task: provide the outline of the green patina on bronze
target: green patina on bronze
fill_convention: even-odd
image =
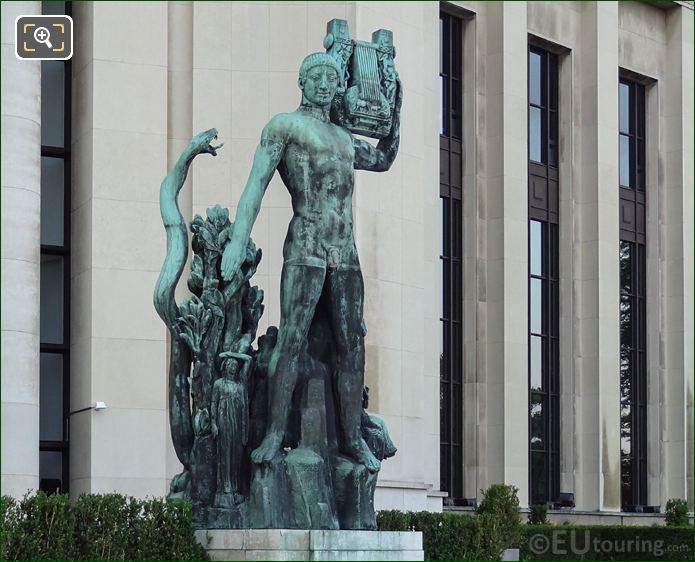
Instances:
[[[193,258],[188,286],[193,296],[177,306],[173,294],[187,260],[188,235],[176,201],[194,157],[203,153],[216,154],[214,129],[195,136],[161,185],[160,209],[167,234],[167,255],[155,289],[154,306],[170,331],[169,407],[172,438],[184,471],[172,480],[171,498],[189,497],[193,502],[196,524],[202,528],[274,527],[278,528],[375,529],[373,498],[380,461],[396,453],[383,421],[367,414],[364,383],[364,286],[354,238],[352,201],[355,169],[380,172],[390,169],[399,147],[402,88],[393,64],[395,52],[390,31],[377,30],[369,43],[350,40],[344,20],[332,20],[324,44],[328,51],[307,56],[298,73],[302,102],[295,112],[277,115],[264,127],[247,183],[238,205],[234,223],[230,223],[228,211],[218,206],[208,209],[205,221],[197,215],[191,223]],[[249,237],[266,189],[276,169],[290,193],[294,212],[285,240],[281,288],[281,319],[279,328],[270,327],[252,348],[263,307],[263,291],[249,284],[262,256]],[[380,139],[376,146],[353,136],[353,132]]]

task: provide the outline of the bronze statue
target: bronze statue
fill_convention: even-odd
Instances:
[[[154,293],[154,306],[170,332],[169,410],[172,441],[184,470],[171,481],[170,499],[191,499],[195,525],[202,529],[255,528],[376,529],[373,501],[380,461],[396,453],[384,422],[362,410],[366,329],[363,318],[364,286],[354,239],[352,201],[355,169],[380,172],[390,169],[399,148],[402,87],[392,62],[395,55],[391,32],[377,29],[370,42],[350,40],[345,20],[331,20],[324,44],[328,52],[308,55],[299,69],[300,104],[294,112],[277,115],[264,127],[247,184],[238,205],[235,222],[230,222],[228,210],[216,205],[190,222],[192,256],[188,286],[192,297],[177,305],[174,292],[188,260],[188,231],[177,201],[193,160],[200,154],[217,155],[215,128],[195,135],[161,184],[160,208],[167,235],[167,253]],[[276,169],[291,195],[294,213],[285,239],[281,291],[281,319],[279,329],[271,326],[253,347],[263,308],[263,290],[249,284],[263,255],[249,237],[266,189]],[[353,136],[357,134],[379,139],[377,146]]]
[[[298,373],[298,358],[305,346],[316,306],[323,292],[327,295],[337,355],[337,370],[335,374],[344,451],[374,473],[381,466],[361,436],[360,426],[364,365],[363,281],[354,240],[352,202],[354,169],[382,172],[389,169],[397,154],[400,137],[400,114],[402,88],[398,80],[393,120],[390,133],[375,146],[354,137],[347,129],[330,122],[330,110],[342,70],[334,57],[324,53],[314,53],[305,58],[300,68],[298,85],[302,93],[301,104],[293,113],[276,115],[264,128],[247,184],[239,202],[231,240],[224,250],[222,261],[222,277],[229,281],[240,268],[253,224],[259,212],[262,198],[276,169],[292,197],[294,215],[290,223],[283,250],[284,262],[281,281],[281,318],[277,343],[269,367],[271,390],[270,424],[263,442],[251,455],[255,463],[269,462],[281,448],[287,428],[287,416]]]

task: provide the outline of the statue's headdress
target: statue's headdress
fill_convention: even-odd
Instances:
[[[313,68],[317,66],[327,66],[333,68],[336,72],[340,80],[342,73],[342,69],[334,57],[324,52],[317,52],[309,55],[304,59],[300,67],[299,74],[299,81],[300,87],[304,83],[307,73]]]

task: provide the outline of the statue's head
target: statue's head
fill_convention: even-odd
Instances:
[[[226,377],[230,379],[236,379],[239,371],[239,362],[236,358],[230,357],[224,360],[223,367],[224,372]]]
[[[303,101],[308,102],[313,105],[322,106],[329,105],[332,101],[340,81],[341,69],[338,63],[332,56],[325,53],[318,52],[309,55],[305,58],[300,67],[298,84],[303,93]]]

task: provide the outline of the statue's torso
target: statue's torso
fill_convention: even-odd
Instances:
[[[289,226],[284,248],[285,262],[335,266],[336,261],[346,265],[357,265],[354,243],[352,207],[354,149],[352,135],[346,130],[331,123],[324,123],[312,117],[297,112],[289,116],[289,129],[284,154],[278,168],[284,183],[291,195],[294,214]]]

